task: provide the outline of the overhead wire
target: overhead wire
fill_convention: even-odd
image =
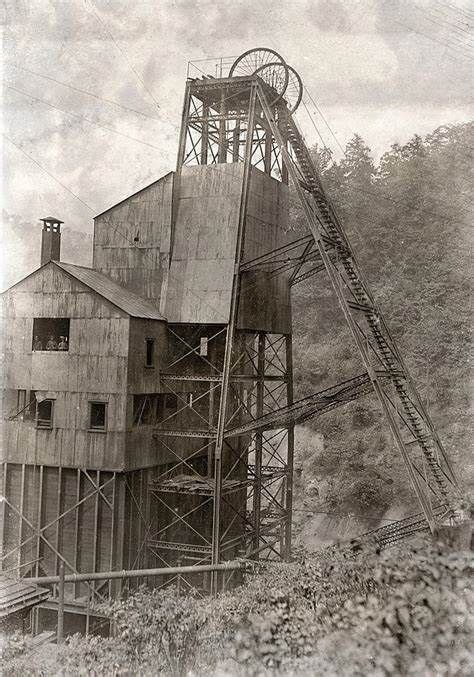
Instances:
[[[470,20],[474,20],[474,12],[467,9],[461,8],[450,3],[444,3],[439,0],[435,0],[437,4],[448,9],[448,11],[454,12],[463,16],[466,16]]]
[[[449,24],[445,24],[432,18],[421,8],[415,5],[414,4],[414,8],[421,12],[425,20],[429,21],[435,25],[450,30]],[[455,46],[462,45],[460,46],[471,48],[472,50],[473,45],[463,40],[457,35],[453,35],[449,38],[456,41]]]
[[[420,35],[433,42],[440,44],[448,49],[452,50],[454,54],[458,57],[458,60],[460,60],[462,55],[466,59],[470,61],[474,61],[474,57],[467,53],[463,49],[429,35],[424,32],[411,27],[406,24],[394,19],[394,22],[410,32]]]
[[[23,91],[9,84],[4,84],[5,87],[37,102],[41,103],[70,116],[98,127],[102,129],[116,134],[128,139],[157,150],[161,149],[150,143],[129,135],[113,128],[79,114],[68,111],[53,104],[45,100]]]
[[[446,25],[455,30],[456,30],[465,36],[469,36],[472,32],[468,24],[465,20],[461,19],[457,20],[461,22],[461,26],[456,23],[451,23],[451,20],[457,21],[455,17],[447,15],[440,9],[434,6],[430,6],[430,12],[437,12],[434,16],[438,18],[443,21]],[[466,25],[469,28],[465,28]]]
[[[113,105],[126,111],[132,112],[147,118],[150,119],[159,121],[160,118],[148,114],[144,112],[130,107],[108,98],[104,98],[94,93],[75,86],[68,83],[62,82],[52,77],[32,70],[14,63],[6,61],[5,64],[28,73],[55,83],[72,90],[94,98],[100,101]]]

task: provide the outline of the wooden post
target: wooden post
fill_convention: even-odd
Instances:
[[[3,560],[4,550],[5,527],[6,517],[7,505],[5,501],[1,501],[0,504],[0,557],[1,555],[0,564],[0,572],[5,568]],[[2,491],[2,496],[6,497],[7,487],[7,469],[8,465],[6,462],[2,464],[3,468]]]
[[[205,166],[208,162],[208,155],[209,133],[209,107],[207,104],[203,104],[203,114],[202,112],[203,119],[201,125],[201,164]]]
[[[63,643],[64,635],[64,604],[65,582],[65,569],[64,562],[61,560],[59,563],[59,575],[58,598],[58,606],[57,629],[57,644],[59,645]]]
[[[20,505],[20,515],[21,515],[19,523],[18,540],[18,555],[17,555],[19,571],[20,573],[20,568],[22,556],[22,550],[21,546],[23,538],[23,527],[24,505],[25,481],[25,464],[22,464],[21,477]]]
[[[79,544],[80,522],[80,514],[81,508],[79,504],[81,496],[81,470],[77,468],[76,479],[76,507],[74,517],[75,517],[74,538],[74,556],[73,561],[75,570],[78,570],[79,558]],[[74,584],[74,597],[80,597],[80,584]]]
[[[259,430],[255,435],[255,472],[254,483],[253,506],[253,511],[254,533],[252,549],[256,552],[255,559],[259,558],[258,550],[260,543],[260,530],[261,488],[262,454],[263,446],[263,432]],[[258,332],[257,378],[256,403],[256,419],[263,417],[264,399],[265,352],[265,332]]]
[[[289,560],[291,556],[292,526],[293,485],[294,447],[294,425],[290,424],[288,428],[287,437],[287,463],[285,483],[285,497],[286,523],[283,556],[285,560]],[[287,406],[293,405],[293,373],[292,350],[292,338],[290,334],[285,337],[286,359],[286,376]]]
[[[218,163],[226,163],[227,159],[227,144],[226,131],[227,122],[226,115],[225,94],[225,90],[222,90],[221,94],[220,111],[219,132],[218,155]]]
[[[90,626],[90,609],[91,595],[91,591],[90,586],[87,586],[87,596],[86,617],[86,626],[85,630],[86,634],[86,638],[89,634]]]

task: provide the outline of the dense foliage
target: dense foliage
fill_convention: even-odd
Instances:
[[[114,622],[115,636],[110,638],[72,636],[56,657],[36,658],[36,669],[41,674],[129,674],[182,676],[190,673],[197,675],[360,675],[471,675],[473,657],[471,641],[474,628],[472,578],[474,559],[472,552],[448,552],[424,540],[408,548],[380,553],[354,551],[351,547],[341,550],[327,550],[290,564],[257,565],[244,586],[213,599],[194,596],[179,597],[175,589],[148,591],[143,589],[126,599],[115,602],[108,611]],[[24,674],[33,667],[29,656],[19,652],[16,643],[5,661],[4,674],[8,677]]]
[[[327,190],[347,230],[356,255],[393,334],[400,347],[451,456],[468,484],[474,479],[471,426],[470,319],[472,212],[469,196],[473,168],[469,158],[474,147],[474,123],[441,127],[423,138],[416,136],[403,146],[396,144],[375,164],[364,141],[356,135],[347,146],[343,160],[333,163],[329,151],[315,147],[313,152]],[[367,526],[376,525],[370,516],[396,515],[416,507],[402,466],[381,418],[375,398],[366,398],[311,422],[307,432],[300,432],[297,464],[304,466],[304,485],[299,486],[298,507],[368,516]],[[295,381],[299,394],[303,396],[363,372],[335,299],[323,273],[294,288]],[[292,210],[294,229],[304,229],[304,218],[295,199]],[[307,522],[307,512],[296,513],[297,517]],[[318,432],[321,439],[314,441],[310,432]]]

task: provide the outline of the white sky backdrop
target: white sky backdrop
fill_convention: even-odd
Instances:
[[[183,94],[188,60],[239,54],[252,47],[267,46],[277,50],[298,72],[343,146],[355,132],[361,133],[377,159],[393,142],[405,142],[415,133],[425,134],[442,124],[467,121],[472,118],[471,100],[474,33],[474,3],[465,0],[240,0],[8,0],[3,3],[4,47],[3,127],[5,135],[92,208],[92,212],[5,139],[2,192],[5,227],[4,284],[11,284],[39,264],[40,217],[52,214],[66,221],[63,240],[66,259],[79,255],[78,263],[88,263],[76,232],[92,233],[92,216],[174,168]],[[339,154],[338,147],[312,105],[308,105],[327,144]],[[319,140],[314,129],[303,114],[300,119],[309,144]],[[67,236],[76,237],[68,257]],[[95,94],[98,98],[77,92],[77,88]]]

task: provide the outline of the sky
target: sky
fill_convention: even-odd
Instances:
[[[253,47],[272,47],[299,72],[311,99],[305,98],[313,123],[302,105],[297,116],[309,144],[321,141],[318,132],[337,157],[354,132],[362,135],[376,159],[395,142],[404,143],[415,133],[425,135],[440,125],[472,120],[472,68],[474,61],[474,4],[465,0],[218,0],[8,0],[3,2],[3,145],[2,200],[4,228],[3,288],[24,276],[39,264],[40,217],[54,215],[65,222],[63,242],[64,259],[90,265],[92,216],[175,168],[180,117],[188,62],[207,58],[236,56]]]

